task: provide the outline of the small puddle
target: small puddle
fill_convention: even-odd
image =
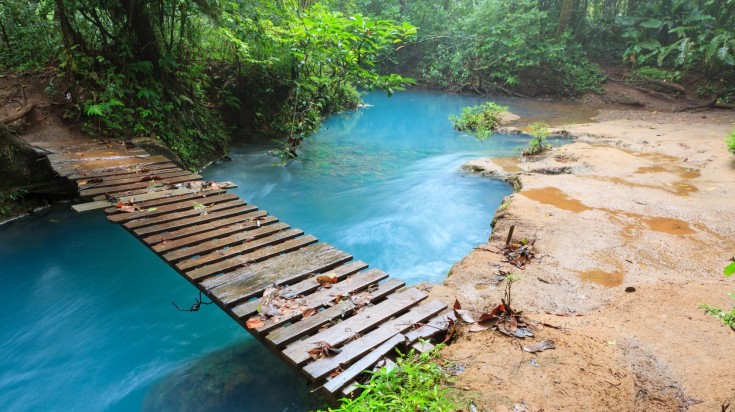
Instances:
[[[594,283],[610,288],[615,287],[622,285],[624,278],[624,274],[621,272],[616,272],[610,273],[600,270],[593,270],[591,271],[586,271],[580,272],[580,277],[583,282]]]
[[[575,199],[571,199],[563,192],[559,189],[554,187],[546,187],[548,188],[536,189],[531,189],[520,193],[532,200],[533,200],[543,204],[551,205],[563,210],[567,210],[576,213],[588,210],[592,210],[592,208]]]
[[[659,232],[675,235],[687,235],[697,233],[689,225],[687,222],[678,219],[670,218],[660,218],[644,217],[642,219],[649,229]]]
[[[700,170],[695,168],[685,168],[680,166],[674,165],[655,165],[653,166],[647,166],[638,168],[635,173],[643,174],[648,173],[668,173],[677,174],[681,179],[688,180],[699,178],[701,174]]]

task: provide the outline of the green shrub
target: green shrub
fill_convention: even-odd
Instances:
[[[547,138],[550,133],[548,129],[548,124],[538,122],[530,125],[529,128],[529,133],[532,137],[528,147],[523,151],[522,156],[528,156],[537,155],[542,153],[547,150],[549,150],[551,146],[545,144]]]
[[[734,130],[730,132],[726,138],[726,143],[729,151],[735,155],[735,128]]]
[[[332,412],[364,412],[403,411],[407,412],[422,411],[449,411],[458,409],[447,395],[447,389],[440,389],[441,384],[448,380],[448,375],[434,361],[438,356],[438,347],[429,352],[417,354],[412,350],[408,355],[402,356],[397,360],[397,368],[389,371],[385,368],[381,369],[374,373],[369,383],[360,386],[362,392],[356,399],[342,399],[339,408],[328,410]]]
[[[720,308],[704,304],[700,304],[699,307],[704,309],[705,313],[721,320],[723,324],[728,326],[735,331],[735,306],[728,311],[724,310]],[[726,266],[722,273],[726,276],[732,276],[735,272],[735,261]],[[727,295],[734,299],[735,299],[735,292]]]
[[[461,131],[465,131],[473,134],[479,139],[486,139],[496,129],[499,124],[499,120],[502,113],[507,110],[507,106],[501,106],[493,102],[487,102],[480,105],[464,108],[460,116],[450,115],[450,121],[452,121],[456,130]]]
[[[638,80],[642,81],[649,80],[660,80],[670,82],[677,82],[681,80],[681,72],[677,70],[669,70],[653,67],[639,67],[629,73],[627,77],[631,80]]]

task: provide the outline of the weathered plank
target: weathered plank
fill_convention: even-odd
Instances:
[[[227,217],[243,214],[254,211],[257,207],[248,205],[232,207],[228,204],[221,204],[228,208],[223,210],[211,211],[201,210],[199,214],[192,217],[166,222],[160,224],[133,229],[133,233],[141,237],[163,232],[184,228],[191,226],[221,219]],[[220,205],[216,205],[212,208],[219,206]]]
[[[141,149],[109,148],[108,149],[96,150],[74,151],[61,153],[49,154],[46,156],[53,165],[59,164],[108,160],[116,160],[134,157],[142,158],[151,156],[148,153]]]
[[[198,268],[186,271],[185,274],[193,280],[197,280],[224,272],[228,272],[260,262],[301,248],[317,242],[317,239],[313,235],[308,235],[303,237],[285,241],[271,246],[263,247],[265,242],[269,239],[255,241],[241,245],[237,248],[246,250],[252,248],[255,250],[241,255],[237,255],[218,262],[202,266],[198,258],[194,263]],[[216,252],[205,257],[205,259],[217,258]]]
[[[162,215],[185,211],[192,211],[197,204],[201,205],[205,203],[208,205],[238,200],[238,195],[226,193],[209,197],[203,199],[200,197],[196,199],[185,200],[175,203],[162,206],[151,206],[134,204],[141,210],[130,213],[119,213],[106,216],[110,222],[122,224],[134,220],[158,217]]]
[[[97,178],[114,177],[118,176],[123,177],[125,176],[132,177],[137,174],[142,175],[146,173],[162,170],[176,168],[180,169],[178,166],[171,162],[161,163],[141,166],[137,165],[129,166],[131,167],[118,168],[106,171],[88,172],[82,172],[66,176],[67,179],[74,180],[87,180],[93,178]]]
[[[456,321],[456,317],[452,311],[435,316],[431,319],[423,326],[406,333],[407,342],[412,343],[417,341],[420,339],[425,339],[433,336],[443,331],[447,331],[450,321]]]
[[[81,197],[90,197],[108,193],[112,195],[123,192],[130,192],[138,190],[146,189],[153,185],[163,185],[179,183],[198,180],[202,180],[202,176],[197,174],[190,173],[185,175],[168,178],[160,181],[140,181],[123,185],[107,187],[108,186],[99,187],[95,187],[87,189],[83,189],[78,192]]]
[[[216,196],[226,193],[226,189],[216,189],[207,191],[161,198],[143,201],[139,201],[136,198],[134,203],[138,206],[144,209],[155,207],[159,207],[167,205],[179,203],[192,200],[200,202],[205,201],[207,197]],[[126,214],[119,211],[119,209],[115,206],[104,209],[105,213],[109,215]]]
[[[191,172],[178,168],[174,168],[172,169],[165,169],[162,171],[157,171],[142,173],[137,173],[130,175],[122,175],[126,177],[119,178],[116,176],[101,178],[101,181],[94,181],[91,179],[77,181],[78,190],[83,190],[95,188],[110,188],[144,181],[150,184],[159,181],[171,178],[189,175],[191,175]]]
[[[376,348],[371,352],[356,362],[347,369],[324,384],[322,388],[331,393],[334,393],[349,383],[366,370],[373,366],[380,358],[384,356],[405,340],[403,334],[397,334]]]
[[[283,230],[276,226],[272,225],[268,225],[249,231],[241,231],[233,235],[200,243],[194,246],[175,250],[162,255],[163,258],[169,262],[177,262],[186,259],[191,258],[191,268],[206,263],[212,263],[217,261],[216,258],[205,259],[205,256],[210,253],[223,259],[226,259],[230,250],[237,249],[242,253],[247,253],[256,249],[288,240],[304,234],[303,230],[297,229]],[[202,258],[193,258],[194,256],[198,256]]]
[[[179,249],[186,248],[201,244],[201,243],[228,236],[234,233],[246,232],[250,234],[255,238],[266,236],[277,232],[289,230],[290,226],[274,219],[268,224],[261,224],[259,227],[256,222],[250,220],[230,225],[184,237],[171,241],[160,242],[150,247],[159,254],[167,253]]]
[[[204,204],[197,202],[186,202],[188,207],[178,211],[170,212],[150,217],[143,216],[137,219],[128,221],[123,224],[124,227],[130,230],[172,222],[171,226],[176,226],[175,222],[183,219],[224,210],[247,205],[244,201],[239,199],[237,196],[222,195],[216,197],[212,200],[208,200],[208,204]]]
[[[269,334],[267,338],[271,343],[277,347],[291,342],[306,334],[310,333],[318,329],[322,326],[338,318],[343,318],[351,314],[356,307],[352,301],[348,300],[343,300],[336,304],[318,312],[312,316],[302,319],[296,323],[288,327],[282,327]],[[245,319],[241,319],[240,323],[245,325]],[[255,333],[261,333],[257,329]],[[248,329],[252,332],[254,330]]]
[[[314,348],[316,342],[325,342],[331,345],[336,346],[373,327],[391,317],[395,316],[408,309],[427,297],[426,293],[413,288],[394,294],[388,299],[357,314],[332,327],[306,339],[291,344],[283,351],[283,355],[296,365],[301,365],[309,359],[308,351]]]
[[[274,284],[279,285],[288,284],[301,279],[311,274],[324,272],[352,259],[352,256],[325,243],[315,244],[290,253],[282,255],[224,274],[212,277],[201,283],[210,293],[225,306],[232,306],[260,293],[267,287]]]
[[[307,318],[287,327],[283,327],[268,335],[268,340],[276,346],[281,346],[296,340],[302,336],[312,332],[321,327],[324,323],[317,324],[317,319]],[[379,285],[378,288],[370,293],[371,297],[370,302],[379,300],[391,293],[404,286],[403,282],[396,279],[391,279]],[[334,300],[335,296],[328,296],[328,293],[335,293],[336,296],[340,295],[341,291],[330,292],[328,289],[320,298],[312,297],[311,295],[304,298],[306,308],[316,308],[321,307]],[[369,279],[361,279],[357,282],[358,275],[346,283],[360,283],[346,289],[345,295],[356,292],[367,287],[374,282]],[[266,321],[264,326],[256,330],[259,332],[265,332],[295,319],[297,317],[289,317],[291,318]]]
[[[171,190],[169,189],[151,192],[136,196],[118,196],[118,200],[121,202],[126,203],[130,201],[138,202],[173,197],[187,194],[210,193],[218,193],[223,189],[229,189],[237,187],[233,182],[221,182],[217,184],[221,187],[213,190],[209,189],[201,189],[179,188]],[[112,205],[108,200],[100,200],[98,201],[90,202],[74,205],[71,207],[78,212],[84,212],[106,208]]]
[[[244,229],[257,226],[256,218],[265,218],[265,220],[258,220],[262,224],[269,224],[279,221],[274,216],[266,216],[268,211],[262,210],[257,210],[246,213],[238,214],[234,216],[211,221],[206,221],[179,229],[174,229],[145,237],[141,240],[149,246],[168,243],[174,241],[213,230],[230,227],[236,227],[233,225],[243,224],[250,225],[241,228]]]
[[[367,268],[368,266],[366,263],[358,260],[359,261],[351,261],[343,265],[337,267],[330,271],[329,275],[336,277],[340,281],[347,277]],[[321,286],[315,282],[313,278],[308,278],[284,288],[283,292],[291,295],[298,296],[312,292]],[[231,312],[240,318],[247,317],[256,313],[258,308],[262,302],[262,298],[257,298],[234,307]]]
[[[446,305],[441,302],[434,300],[414,308],[404,315],[382,323],[378,328],[343,346],[339,354],[310,363],[304,367],[304,371],[315,381],[323,378],[342,365],[348,365],[368,352],[373,348],[388,340],[398,333],[402,334],[413,328],[413,326],[446,309]]]
[[[75,174],[107,171],[126,168],[133,166],[137,166],[142,167],[148,165],[160,163],[170,163],[169,159],[164,156],[139,157],[135,157],[115,160],[103,160],[70,164],[63,164],[53,168],[63,176]]]

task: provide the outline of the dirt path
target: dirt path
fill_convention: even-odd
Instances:
[[[521,161],[510,159],[470,161],[472,170],[495,175],[519,175],[523,190],[510,196],[508,206],[499,215],[490,243],[481,245],[453,268],[444,286],[435,287],[433,293],[450,302],[456,297],[468,308],[480,313],[499,303],[505,285],[495,279],[501,269],[523,275],[523,280],[514,285],[515,308],[563,329],[546,328],[531,339],[519,342],[492,332],[467,333],[444,351],[445,358],[467,366],[454,383],[483,410],[494,411],[498,406],[532,411],[545,410],[666,410],[719,411],[724,401],[735,401],[735,357],[731,356],[735,333],[696,307],[702,302],[729,308],[733,301],[725,295],[735,287],[735,279],[720,275],[735,251],[735,164],[723,141],[735,118],[730,112],[671,114],[652,111],[602,111],[597,123],[569,126],[564,129],[575,141],[538,158]],[[491,251],[504,244],[510,225],[515,225],[515,240],[536,239],[537,259],[522,271],[501,261],[501,255]],[[556,349],[532,355],[520,348],[543,339],[554,339]]]

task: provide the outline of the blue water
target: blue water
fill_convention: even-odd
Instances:
[[[107,223],[102,213],[75,214],[62,205],[44,214],[0,226],[0,326],[0,403],[4,411],[67,411],[204,410],[245,410],[255,411],[306,410],[320,404],[299,379],[215,306],[205,306],[197,313],[177,312],[170,301],[186,307],[192,303],[197,291],[122,228]],[[240,195],[286,221],[410,283],[426,280],[441,281],[452,264],[489,236],[493,211],[510,188],[502,184],[462,174],[457,169],[466,160],[480,156],[512,154],[527,137],[500,137],[481,142],[454,132],[446,117],[478,99],[407,91],[390,98],[374,93],[365,98],[373,106],[329,119],[322,133],[303,146],[303,158],[284,167],[273,167],[274,159],[267,155],[268,145],[241,145],[232,150],[233,161],[218,163],[204,173],[210,179],[236,181]]]

